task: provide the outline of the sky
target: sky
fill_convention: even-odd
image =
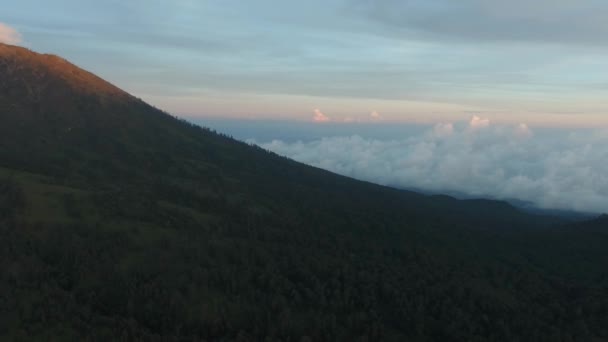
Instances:
[[[58,54],[112,82],[151,103],[179,116],[312,121],[321,124],[332,122],[385,122],[434,123],[467,120],[473,116],[486,117],[498,123],[540,126],[585,127],[608,126],[608,19],[608,3],[604,0],[458,0],[311,0],[305,1],[245,0],[100,0],[20,0],[3,7],[0,16],[0,40],[42,52]]]

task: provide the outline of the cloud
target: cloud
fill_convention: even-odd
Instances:
[[[488,127],[490,124],[490,120],[486,118],[481,118],[478,116],[473,116],[470,121],[468,126],[472,129],[478,129]]]
[[[313,122],[324,123],[322,122],[327,122],[331,121],[330,117],[327,116],[318,109],[315,109],[314,111]]]
[[[17,30],[10,26],[4,23],[0,22],[0,42],[13,45],[17,45],[21,43],[22,41],[22,37],[21,35]]]
[[[377,111],[375,110],[370,113],[370,119],[373,121],[382,121],[383,119],[382,115]]]
[[[457,2],[450,0],[352,0],[354,11],[388,28],[390,33],[426,39],[476,42],[482,41],[499,42],[515,42],[546,43],[606,45],[605,37],[608,33],[608,24],[604,18],[608,7],[605,2],[593,0],[513,0],[508,2],[481,0],[461,0]]]
[[[401,188],[412,188],[441,193],[458,193],[476,197],[529,201],[542,208],[553,208],[595,212],[608,212],[608,153],[608,131],[583,130],[571,132],[547,129],[534,133],[525,123],[515,126],[489,125],[489,120],[477,118],[472,126],[485,128],[472,130],[470,125],[445,123],[436,125],[427,131],[396,139],[366,138],[359,135],[327,137],[309,142],[286,142],[279,140],[259,144],[264,148],[305,163],[358,179]]]

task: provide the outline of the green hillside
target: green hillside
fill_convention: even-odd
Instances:
[[[524,213],[501,201],[461,201],[445,196],[428,196],[362,182],[304,165],[172,117],[58,57],[34,53],[26,49],[0,44],[0,265],[0,340],[108,341],[484,341],[608,341],[608,236],[603,229],[606,220],[567,226],[561,219]]]

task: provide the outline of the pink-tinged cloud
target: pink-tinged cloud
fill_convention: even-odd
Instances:
[[[370,117],[372,121],[381,121],[383,118],[381,114],[377,111],[375,109],[374,111],[370,113]]]
[[[319,122],[317,123],[327,122],[331,121],[331,118],[326,115],[319,110],[320,109],[315,109],[314,111],[313,122]]]
[[[472,129],[479,129],[487,127],[490,125],[490,120],[486,118],[482,118],[478,116],[473,116],[470,121],[468,126]]]
[[[21,43],[22,41],[22,35],[15,29],[4,23],[0,22],[0,42],[13,45],[17,45]]]

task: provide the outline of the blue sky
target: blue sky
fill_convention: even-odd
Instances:
[[[59,54],[113,82],[140,97],[177,115],[310,121],[314,117],[340,122],[398,121],[431,123],[467,119],[474,115],[491,118],[493,122],[526,123],[531,125],[608,126],[608,19],[608,2],[593,0],[513,0],[508,2],[489,0],[334,0],[286,1],[184,0],[170,1],[148,0],[97,1],[79,0],[20,0],[2,8],[0,39],[17,41],[6,32],[12,28],[20,35],[19,44],[38,51]]]

